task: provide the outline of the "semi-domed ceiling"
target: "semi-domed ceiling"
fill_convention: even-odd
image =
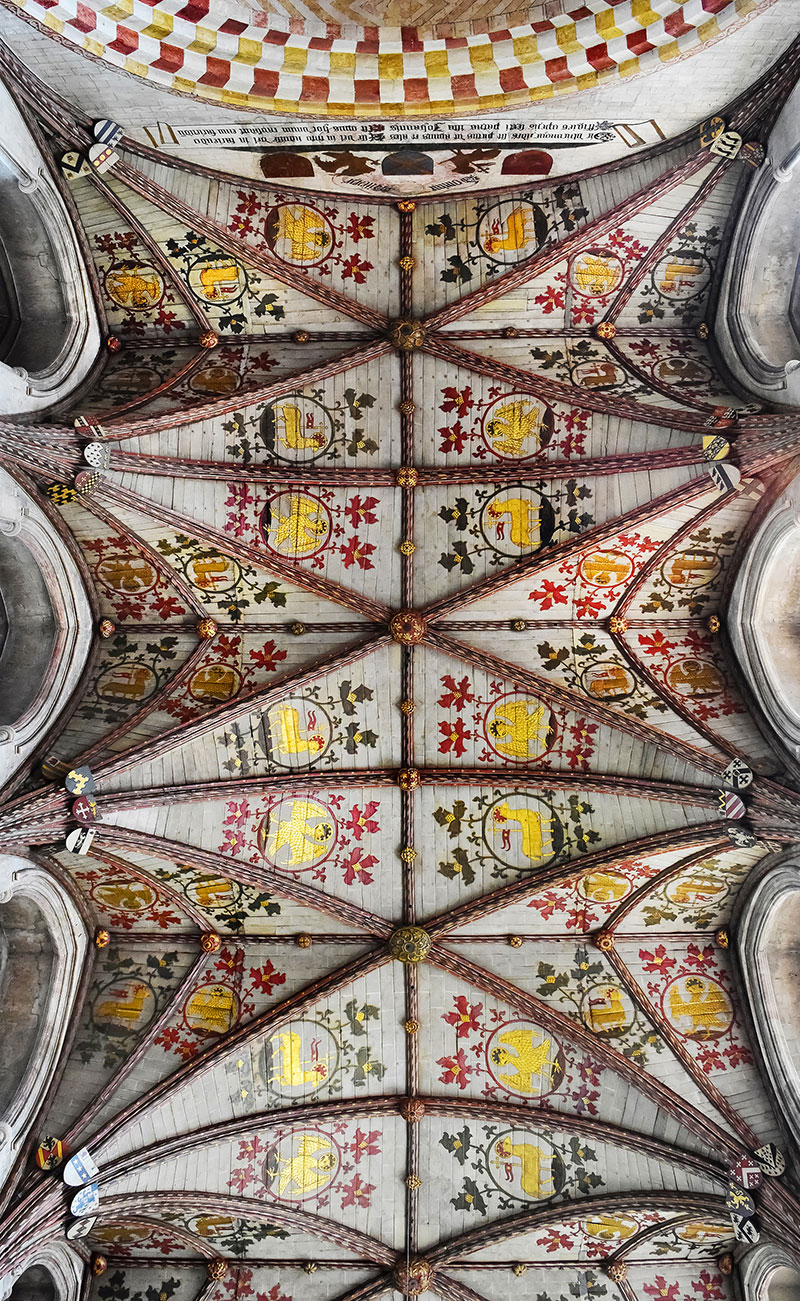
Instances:
[[[235,107],[321,114],[336,117],[447,116],[459,111],[490,111],[547,100],[659,67],[697,52],[771,5],[772,0],[594,0],[582,5],[573,0],[520,5],[517,0],[467,0],[449,9],[443,22],[440,7],[423,0],[401,4],[396,0],[317,0],[300,4],[268,0],[189,0],[184,4],[157,6],[149,0],[131,0],[110,6],[84,0],[8,0],[22,15],[88,55],[156,85]]]
[[[796,466],[796,419],[760,410],[728,392],[714,360],[709,293],[736,193],[796,72],[791,59],[726,117],[747,143],[738,158],[723,158],[696,139],[657,148],[628,168],[493,195],[375,204],[189,170],[123,140],[108,171],[87,170],[68,187],[110,342],[90,390],[47,424],[2,422],[2,463],[39,492],[83,565],[99,628],[80,692],[0,810],[5,848],[31,854],[78,900],[95,942],[71,1039],[11,1183],[0,1231],[8,1274],[68,1235],[96,1266],[96,1301],[203,1297],[291,1301],[428,1292],[453,1301],[504,1301],[505,1297],[731,1298],[728,1169],[746,1152],[782,1139],[738,995],[726,929],[742,882],[798,832],[800,797],[783,783],[783,761],[756,722],[724,633],[725,605],[749,539]],[[29,80],[16,87],[52,156],[89,150],[90,131]],[[792,1165],[758,1192],[761,1234],[798,1246]],[[97,1163],[97,1205],[27,1158],[57,1144]]]

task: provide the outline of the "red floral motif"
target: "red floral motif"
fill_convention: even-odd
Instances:
[[[474,1069],[467,1064],[464,1050],[460,1049],[455,1056],[442,1058],[437,1060],[437,1065],[443,1068],[442,1073],[439,1078],[441,1083],[456,1084],[462,1090],[466,1088]]]
[[[439,427],[438,432],[442,439],[439,450],[445,453],[451,452],[462,453],[470,433],[466,430],[458,420],[450,427]]]
[[[368,272],[374,268],[371,262],[361,259],[358,254],[354,254],[344,260],[341,274],[344,280],[352,278],[357,284],[361,284],[365,283]]]
[[[357,881],[362,884],[371,884],[374,879],[370,870],[377,865],[378,860],[375,856],[365,853],[362,847],[358,846],[351,850],[342,865],[344,869],[344,883],[350,885]]]
[[[676,960],[668,955],[667,950],[663,945],[659,945],[651,952],[647,950],[640,950],[639,956],[642,961],[644,970],[650,972],[668,971],[676,965]]]
[[[446,673],[441,680],[446,690],[438,700],[439,707],[450,708],[455,707],[460,713],[466,705],[475,699],[474,695],[469,688],[469,680],[466,675],[457,683],[452,675]]]
[[[678,1295],[680,1290],[678,1282],[668,1284],[663,1276],[656,1275],[654,1284],[643,1283],[643,1288],[646,1293],[651,1296],[666,1299],[666,1301],[677,1301]]]
[[[373,1130],[366,1132],[357,1127],[349,1149],[357,1166],[363,1158],[378,1154],[381,1150],[380,1145],[381,1131]]]
[[[348,236],[355,242],[359,242],[360,240],[373,238],[375,233],[373,229],[374,218],[366,215],[360,215],[352,211],[348,216],[346,228]]]
[[[550,580],[544,579],[541,588],[529,593],[528,599],[537,601],[543,610],[548,610],[555,604],[569,604],[565,586],[554,583]]]
[[[363,498],[359,495],[355,495],[348,500],[344,513],[355,530],[363,524],[375,524],[378,518],[374,510],[378,503],[378,498],[370,496]]]
[[[463,719],[458,718],[453,722],[442,720],[439,724],[439,730],[442,736],[438,747],[440,753],[452,753],[459,757],[465,753],[466,743],[472,736],[472,732],[466,728]]]
[[[375,568],[370,558],[376,549],[376,545],[362,541],[358,536],[353,536],[340,546],[344,567],[348,569],[356,565],[363,570],[369,570]]]
[[[353,835],[355,839],[360,841],[365,831],[369,833],[373,833],[379,830],[379,824],[372,816],[379,807],[379,801],[368,801],[362,811],[357,804],[352,807],[347,821],[344,825]]]
[[[482,1003],[470,1004],[465,995],[460,995],[455,998],[454,1009],[443,1015],[443,1020],[456,1028],[458,1038],[466,1037],[471,1031],[479,1029],[481,1025],[480,1017],[483,1009]]]
[[[370,1207],[371,1201],[371,1195],[376,1186],[363,1182],[360,1174],[356,1174],[350,1183],[343,1184],[342,1189],[343,1195],[341,1205],[343,1209],[349,1206],[364,1208]]]
[[[472,390],[470,386],[465,386],[460,390],[448,385],[442,391],[443,401],[440,405],[440,409],[446,413],[456,412],[459,417],[464,417],[475,405],[472,395]]]
[[[276,969],[271,961],[267,960],[260,968],[250,968],[250,976],[255,989],[268,994],[272,994],[274,988],[285,983],[286,975]]]

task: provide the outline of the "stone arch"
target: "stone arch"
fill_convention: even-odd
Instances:
[[[62,401],[81,384],[94,364],[102,341],[90,281],[69,213],[34,139],[8,90],[0,81],[0,112],[5,126],[0,151],[0,408],[7,414],[42,410]]]
[[[741,1262],[741,1282],[745,1301],[800,1301],[800,1261],[783,1247],[769,1243],[751,1250]]]
[[[12,991],[18,1001],[16,1014],[5,1017],[0,1029],[0,1047],[5,1060],[9,1033],[19,1065],[0,1099],[0,1183],[8,1174],[55,1071],[76,1004],[88,947],[88,931],[82,914],[65,882],[30,860],[12,855],[0,855],[0,940],[4,941],[0,959],[0,998],[6,999]],[[46,954],[47,981],[38,981]]]
[[[71,551],[34,498],[6,469],[0,469],[0,785],[10,778],[51,729],[69,701],[86,664],[92,637],[92,611],[81,571]]]

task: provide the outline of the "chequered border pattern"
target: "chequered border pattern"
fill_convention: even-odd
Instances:
[[[592,0],[557,18],[470,36],[425,41],[414,27],[365,27],[346,37],[335,23],[313,34],[302,20],[271,20],[267,28],[226,17],[226,0],[117,0],[103,7],[83,0],[11,0],[27,15],[89,54],[161,86],[231,106],[285,112],[301,111],[347,117],[445,115],[460,111],[491,110],[543,100],[571,91],[592,87],[611,76],[628,76],[693,52],[772,1],[766,0]]]

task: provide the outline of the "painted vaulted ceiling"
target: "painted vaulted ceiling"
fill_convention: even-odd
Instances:
[[[69,707],[7,790],[0,821],[5,850],[29,856],[73,898],[93,941],[59,1063],[7,1185],[0,1235],[8,1274],[76,1228],[60,1168],[37,1170],[32,1152],[59,1139],[66,1155],[86,1147],[99,1168],[99,1206],[77,1248],[95,1263],[94,1299],[299,1301],[429,1293],[451,1301],[576,1297],[610,1301],[730,1298],[727,1170],[743,1153],[782,1138],[735,978],[726,930],[739,889],[770,854],[797,840],[800,799],[738,672],[724,624],[727,603],[749,540],[797,468],[797,420],[730,393],[713,349],[713,294],[726,234],[775,116],[798,75],[797,51],[723,116],[747,143],[737,159],[711,153],[699,131],[643,152],[635,162],[535,185],[383,203],[273,185],[172,161],[125,138],[112,168],[61,182],[81,240],[109,348],[70,407],[2,424],[1,464],[44,509],[82,575],[98,633]],[[89,147],[89,125],[8,60],[9,84],[48,158]],[[799,1249],[793,1170],[760,1191],[761,1233]],[[95,839],[82,855],[64,847],[76,817],[63,775],[87,766],[94,777]],[[740,798],[729,773],[738,758],[755,776]]]

